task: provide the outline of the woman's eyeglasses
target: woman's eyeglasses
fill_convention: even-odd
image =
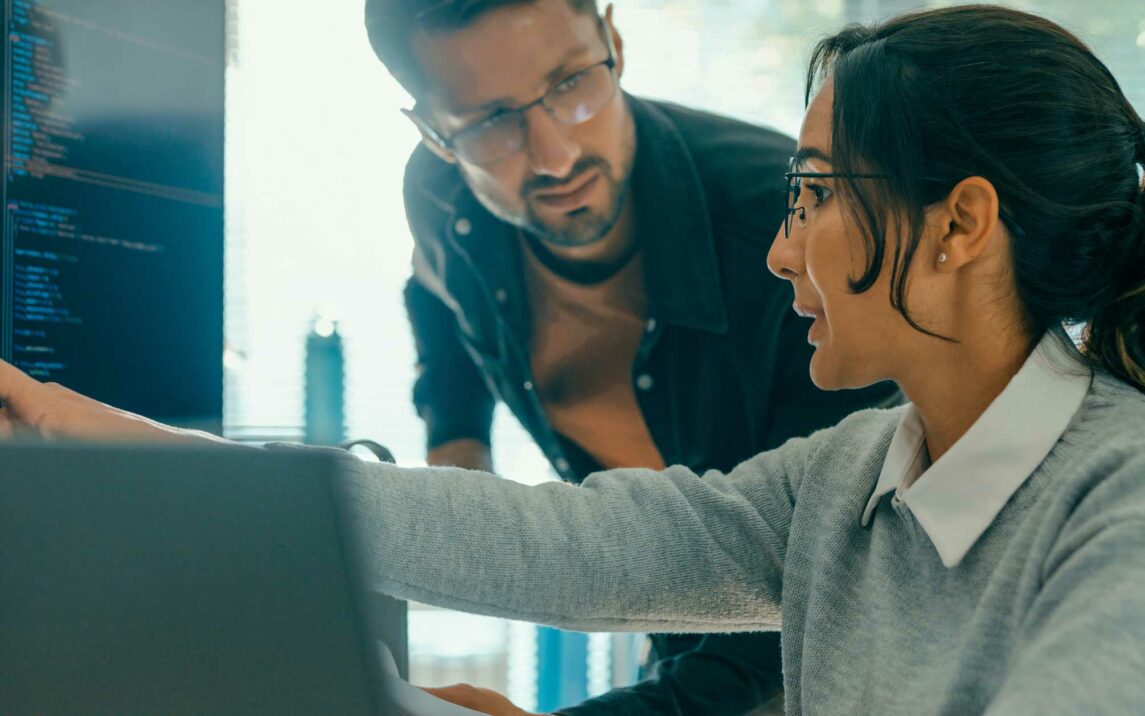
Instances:
[[[878,179],[887,178],[883,175],[843,173],[799,172],[789,171],[784,174],[787,183],[786,192],[786,202],[784,218],[784,228],[785,238],[790,238],[793,219],[797,213],[802,221],[806,219],[806,207],[797,206],[802,190],[802,178],[837,178],[856,179],[863,178]]]
[[[783,173],[787,184],[785,194],[784,233],[785,238],[790,238],[793,220],[797,214],[802,222],[806,220],[806,208],[798,205],[802,190],[802,180],[812,178],[873,179],[887,179],[886,175],[874,174],[844,173],[803,172],[790,171]],[[999,217],[1013,235],[1018,236],[1024,236],[1025,232],[1018,226],[1013,217],[1004,207],[999,207]],[[937,182],[941,180],[928,178],[927,181]]]

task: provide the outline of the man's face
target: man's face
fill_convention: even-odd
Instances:
[[[524,144],[520,150],[492,163],[475,164],[458,155],[437,150],[447,161],[456,162],[469,187],[487,209],[499,218],[558,246],[586,246],[603,238],[619,218],[625,201],[635,150],[635,131],[630,113],[618,89],[594,117],[578,125],[563,125],[539,105],[526,112]],[[510,4],[487,12],[470,25],[460,29],[422,34],[413,46],[431,91],[422,101],[422,111],[442,134],[449,137],[500,112],[534,101],[571,76],[608,58],[610,52],[595,15],[575,12],[566,0],[540,0]],[[615,57],[618,75],[624,64],[617,36]],[[612,32],[610,19],[605,27]]]

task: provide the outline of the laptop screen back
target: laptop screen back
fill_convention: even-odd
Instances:
[[[374,648],[367,634],[352,559],[341,535],[332,487],[338,460],[327,454],[293,450],[0,446],[0,713],[71,714],[375,714],[387,712],[380,691]]]

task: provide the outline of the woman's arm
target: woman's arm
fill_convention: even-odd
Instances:
[[[591,475],[579,488],[556,482],[529,487],[484,473],[451,468],[405,469],[346,457],[341,489],[350,525],[359,538],[368,578],[378,589],[401,597],[472,612],[544,623],[575,630],[623,630],[680,632],[747,631],[778,627],[782,572],[795,497],[805,466],[808,440],[799,439],[743,463],[729,474],[709,473],[702,478],[679,466],[666,471],[622,470]],[[210,436],[171,428],[95,401],[62,387],[40,383],[0,361],[0,432],[28,431],[42,436],[105,440],[226,442]]]
[[[369,579],[377,589],[400,597],[460,610],[584,631],[659,631],[682,632],[741,631],[778,626],[783,564],[797,478],[803,468],[807,441],[799,440],[745,462],[727,475],[712,472],[700,477],[678,466],[661,473],[644,470],[618,470],[591,475],[579,488],[555,482],[530,487],[483,473],[447,468],[411,469],[348,460],[343,492],[354,529],[361,538]]]
[[[70,439],[106,442],[163,442],[193,444],[235,444],[222,438],[204,432],[175,428],[94,400],[58,384],[40,382],[0,359],[0,438],[35,437],[49,439]]]

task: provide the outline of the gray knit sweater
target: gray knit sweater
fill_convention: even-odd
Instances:
[[[677,466],[666,471],[622,470],[596,474],[578,488],[556,483],[528,487],[481,473],[450,469],[409,470],[354,461],[345,484],[355,524],[366,537],[370,576],[377,588],[401,597],[466,611],[590,631],[706,632],[778,629],[782,623],[787,711],[810,714],[1126,714],[1145,713],[1145,395],[1100,373],[1069,428],[1040,467],[1021,487],[959,565],[947,569],[906,505],[885,497],[869,528],[859,520],[875,485],[901,410],[858,412],[836,427],[759,455],[726,474],[695,475]]]

